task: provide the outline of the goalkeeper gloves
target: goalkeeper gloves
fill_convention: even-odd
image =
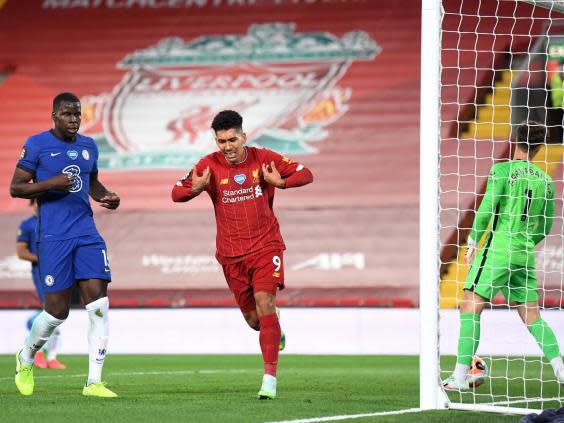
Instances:
[[[471,238],[469,236],[467,244],[467,249],[465,255],[464,260],[467,265],[471,263],[472,260],[477,247],[477,242]]]

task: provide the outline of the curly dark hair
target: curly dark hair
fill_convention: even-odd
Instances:
[[[241,115],[235,111],[231,110],[225,110],[218,113],[214,118],[212,122],[211,127],[216,133],[221,130],[235,129],[238,131],[242,131],[242,127],[243,119]]]
[[[519,149],[529,154],[529,156],[533,156],[540,148],[543,144],[547,143],[547,135],[548,135],[546,126],[539,122],[530,120],[521,123],[517,128],[516,142]]]

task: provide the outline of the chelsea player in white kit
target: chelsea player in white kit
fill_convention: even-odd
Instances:
[[[61,93],[54,98],[52,111],[53,129],[31,136],[25,143],[10,186],[10,193],[13,197],[38,199],[38,218],[37,233],[40,280],[45,294],[44,309],[35,320],[22,348],[16,355],[16,385],[21,395],[31,395],[34,389],[33,368],[34,355],[45,343],[58,326],[67,319],[74,284],[78,284],[80,294],[88,312],[90,324],[88,333],[89,349],[89,369],[88,378],[82,392],[84,396],[106,397],[117,397],[115,393],[108,389],[101,380],[102,368],[106,353],[109,331],[107,286],[111,278],[106,246],[95,225],[89,197],[107,209],[116,209],[120,203],[119,195],[105,188],[98,178],[98,149],[93,139],[78,133],[81,120],[81,105],[79,99],[71,93]]]

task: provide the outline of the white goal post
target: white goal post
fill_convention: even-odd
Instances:
[[[420,298],[419,302],[420,312],[420,409],[445,408],[447,399],[439,386],[439,347],[438,340],[439,274],[439,264],[438,189],[439,183],[438,160],[439,156],[440,98],[440,39],[441,0],[422,0],[421,59],[420,120],[420,238],[419,246],[420,256]]]
[[[482,315],[482,333],[477,353],[488,363],[490,375],[483,386],[464,392],[446,393],[440,383],[454,368],[458,330],[458,307],[467,270],[462,260],[474,214],[481,201],[490,168],[494,163],[510,158],[515,148],[511,141],[517,124],[526,120],[541,121],[548,129],[547,144],[535,157],[535,164],[552,177],[555,183],[556,212],[553,230],[536,249],[536,264],[542,317],[552,325],[562,351],[564,347],[564,252],[563,175],[564,85],[562,81],[562,105],[553,91],[550,78],[558,73],[564,82],[564,0],[422,0],[420,112],[420,225],[419,229],[420,291],[420,406],[422,410],[451,409],[523,414],[564,406],[564,385],[558,384],[547,361],[513,308],[498,300]],[[489,345],[488,332],[483,327],[500,322],[500,347]],[[514,327],[519,327],[518,338],[515,343],[509,336]]]

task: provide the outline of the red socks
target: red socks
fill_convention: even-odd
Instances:
[[[264,373],[275,377],[277,368],[279,352],[279,345],[281,337],[281,330],[278,318],[279,317],[275,314],[266,315],[259,318],[260,324],[260,330],[259,341],[264,361]]]

